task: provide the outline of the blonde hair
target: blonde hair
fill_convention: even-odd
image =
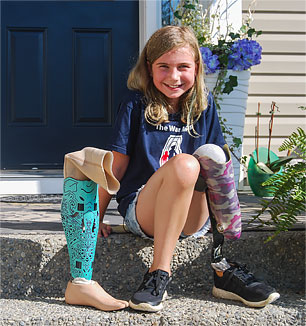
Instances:
[[[166,26],[156,31],[150,38],[146,44],[135,66],[131,71],[129,75],[127,85],[129,89],[141,91],[145,95],[146,101],[145,117],[147,122],[151,124],[156,125],[169,121],[167,108],[171,107],[170,106],[165,95],[160,92],[154,85],[148,68],[148,64],[152,65],[160,56],[172,50],[180,47],[189,46],[193,51],[195,62],[198,67],[194,85],[180,97],[181,118],[182,122],[187,124],[187,131],[192,130],[194,135],[198,135],[194,128],[194,123],[200,118],[201,114],[207,106],[207,98],[208,92],[204,83],[204,72],[203,65],[197,39],[191,29],[185,26]]]

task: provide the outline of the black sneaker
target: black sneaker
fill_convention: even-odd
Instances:
[[[237,263],[230,262],[230,268],[222,272],[214,270],[214,285],[212,293],[216,297],[226,299],[241,301],[246,305],[252,307],[263,307],[279,298],[280,296],[275,289],[256,279],[253,274],[248,271],[244,265],[240,265]]]
[[[164,271],[160,270],[156,270],[150,273],[149,274],[149,270],[145,275],[142,283],[129,302],[130,307],[134,309],[143,311],[154,312],[161,310],[163,307],[162,301],[166,299],[167,295],[166,286],[170,283],[171,279],[168,273]]]

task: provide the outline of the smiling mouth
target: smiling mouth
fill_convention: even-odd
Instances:
[[[174,89],[178,88],[182,86],[182,84],[178,85],[171,85],[165,84],[166,86],[172,89]]]

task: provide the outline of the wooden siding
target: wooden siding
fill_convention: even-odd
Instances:
[[[306,90],[305,82],[306,78],[306,46],[305,42],[306,32],[306,16],[305,1],[265,0],[257,0],[255,7],[254,20],[252,24],[257,30],[262,30],[263,34],[257,39],[263,48],[262,64],[252,67],[252,72],[250,82],[244,133],[243,154],[248,155],[254,150],[255,142],[254,138],[257,119],[256,115],[258,102],[261,102],[260,135],[259,146],[267,146],[268,140],[269,111],[272,101],[276,102],[279,109],[275,116],[273,128],[272,150],[279,155],[285,155],[278,152],[278,146],[299,126],[306,127],[305,111],[300,110],[297,106],[306,106],[305,94]],[[249,4],[252,0],[242,0],[243,14],[247,14]]]

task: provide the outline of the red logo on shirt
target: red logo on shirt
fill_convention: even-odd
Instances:
[[[173,135],[169,136],[162,151],[161,156],[159,161],[161,166],[167,162],[171,157],[173,157],[178,154],[182,153],[181,147],[182,139],[182,135]]]

